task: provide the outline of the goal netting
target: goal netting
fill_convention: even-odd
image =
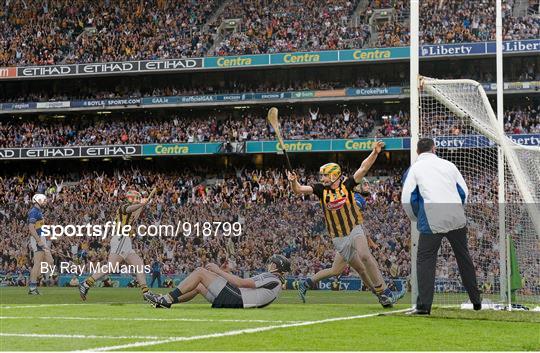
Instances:
[[[476,267],[477,277],[484,298],[497,302],[507,302],[510,291],[514,303],[533,304],[540,302],[540,147],[520,145],[507,136],[498,122],[482,86],[477,82],[470,80],[440,80],[421,77],[419,89],[419,138],[430,137],[435,140],[437,155],[454,162],[463,175],[469,188],[469,196],[466,208],[468,223],[470,251]],[[460,304],[468,299],[460,278],[458,268],[449,244],[445,239],[441,248],[437,263],[435,304]],[[499,199],[499,190],[503,190],[503,198]]]

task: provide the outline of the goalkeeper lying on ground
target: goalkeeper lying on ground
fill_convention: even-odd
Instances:
[[[280,292],[284,274],[290,271],[290,261],[283,255],[275,254],[268,259],[267,272],[248,278],[241,278],[225,271],[215,264],[211,263],[204,268],[198,268],[179,284],[177,288],[165,295],[161,295],[150,292],[144,293],[144,298],[157,308],[162,307],[170,308],[172,304],[190,301],[198,294],[202,295],[212,304],[212,308],[250,308],[255,307],[259,308],[267,306],[277,298]]]

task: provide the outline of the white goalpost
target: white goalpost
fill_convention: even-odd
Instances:
[[[418,0],[412,0],[411,8],[411,164],[415,159],[416,141],[422,137],[432,137],[436,142],[438,155],[455,163],[465,178],[470,190],[470,194],[466,210],[468,221],[470,251],[476,266],[478,280],[484,297],[496,303],[505,303],[508,309],[512,308],[511,302],[525,304],[539,304],[540,297],[540,147],[521,146],[506,136],[503,128],[502,71],[502,21],[499,0],[497,2],[497,117],[494,112],[481,84],[471,80],[440,80],[419,76],[418,45]],[[461,304],[467,297],[461,282],[456,263],[448,243],[443,243],[437,264],[435,304]],[[416,225],[412,224],[411,281],[413,306],[416,299],[417,287],[415,272],[417,238]]]
[[[419,137],[419,47],[419,0],[411,0],[410,25],[410,116],[411,131],[410,146],[410,157],[411,165],[416,161],[417,155],[415,145],[416,147]],[[411,221],[411,273],[410,282],[411,288],[411,303],[414,308],[416,305],[416,300],[418,293],[417,273],[416,268],[416,262],[419,234],[417,230],[417,226],[415,221]]]

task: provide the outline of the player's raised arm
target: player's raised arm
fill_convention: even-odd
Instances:
[[[230,283],[240,288],[256,288],[255,280],[248,278],[244,279],[234,275],[221,269],[218,265],[211,263],[206,266],[207,270],[211,271],[224,278]]]
[[[308,195],[313,194],[313,189],[311,186],[301,185],[298,181],[298,177],[296,173],[287,171],[287,175],[289,182],[290,180],[292,191],[296,194],[303,194]]]
[[[353,176],[356,183],[360,183],[363,177],[364,177],[375,162],[379,154],[385,146],[384,142],[380,141],[375,141],[373,145],[373,149],[370,155],[363,161],[361,165],[354,174]]]

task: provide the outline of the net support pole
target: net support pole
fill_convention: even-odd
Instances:
[[[410,115],[411,129],[410,152],[410,157],[411,165],[417,160],[416,146],[419,138],[419,117],[420,113],[419,108],[419,0],[411,0],[410,23]],[[419,234],[416,226],[416,222],[411,221],[411,305],[415,307],[418,293],[417,272],[416,264]]]
[[[498,195],[499,223],[500,267],[500,285],[501,299],[506,299],[508,304],[508,310],[511,310],[511,298],[510,277],[511,273],[510,260],[510,242],[511,234],[506,234],[505,229],[505,209],[506,205],[505,198],[505,162],[504,151],[500,145],[498,148]],[[500,131],[504,132],[504,105],[503,94],[504,90],[503,69],[503,53],[502,30],[502,0],[496,0],[496,86],[497,108],[497,121]]]

